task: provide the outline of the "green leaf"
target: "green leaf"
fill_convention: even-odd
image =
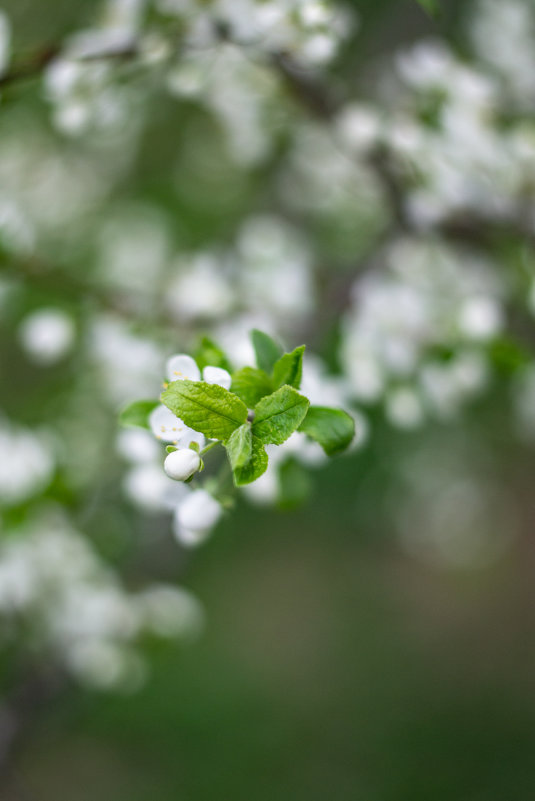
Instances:
[[[281,445],[296,430],[305,417],[309,406],[308,399],[289,386],[283,386],[270,395],[264,398],[256,405],[253,426],[253,434],[266,444],[270,443]]]
[[[353,418],[343,410],[329,407],[311,406],[306,416],[298,429],[320,444],[326,453],[331,456],[346,449],[353,439],[355,431],[355,424]]]
[[[286,385],[299,389],[302,376],[302,365],[305,346],[303,345],[298,347],[290,353],[285,353],[275,364],[273,370],[273,383],[276,388]]]
[[[167,445],[165,451],[169,454],[178,450],[178,448],[174,446],[170,445]]]
[[[257,437],[252,436],[251,443],[251,452],[248,460],[242,467],[238,467],[233,471],[234,481],[237,487],[251,483],[260,477],[266,471],[268,464],[268,456],[263,444]]]
[[[126,427],[139,427],[149,429],[148,417],[153,410],[159,405],[159,401],[151,400],[140,400],[131,403],[122,409],[119,416],[119,420],[120,424]]]
[[[246,420],[248,411],[246,406],[238,397],[222,387],[204,382],[196,382],[189,380],[179,380],[171,383],[161,396],[161,400],[174,414],[182,419],[186,425],[212,439],[216,439],[226,442],[234,430],[243,424]]]
[[[251,425],[247,422],[235,430],[231,435],[228,440],[226,447],[232,469],[234,471],[245,466],[250,461],[252,453],[252,438]]]
[[[249,367],[244,367],[233,374],[232,378],[231,391],[235,393],[249,408],[253,408],[261,398],[273,392],[273,387],[271,378],[261,369]]]
[[[283,353],[282,347],[269,336],[260,330],[253,329],[251,333],[251,337],[256,356],[257,366],[262,370],[269,374],[271,373],[275,363]]]
[[[219,367],[232,373],[232,368],[226,355],[222,349],[212,340],[208,337],[203,337],[194,355],[195,360],[201,370],[206,366],[212,366]]]

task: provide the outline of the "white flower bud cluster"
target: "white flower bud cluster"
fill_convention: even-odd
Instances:
[[[70,351],[74,343],[75,335],[75,327],[72,317],[60,309],[48,308],[40,308],[25,317],[19,327],[19,339],[23,348],[31,359],[38,364],[45,366],[51,365],[60,360]]]
[[[133,326],[120,317],[110,314],[99,314],[92,317],[88,340],[90,356],[97,367],[103,388],[113,403],[119,405],[140,394],[149,397],[154,394],[154,387],[158,386],[161,376],[161,368],[164,362],[164,353],[160,346],[152,340],[133,331]]]
[[[188,29],[187,41],[197,46],[207,47],[217,45],[220,39],[219,31],[222,27],[231,41],[242,46],[253,46],[262,53],[288,53],[303,65],[320,66],[327,64],[336,54],[340,45],[353,29],[355,18],[349,11],[328,0],[271,0],[267,3],[260,0],[216,0],[208,5],[203,5],[190,0],[156,0],[156,5],[161,12],[179,17]]]
[[[19,117],[7,118],[0,143],[0,236],[3,248],[18,256],[25,257],[38,250],[40,258],[57,258],[57,228],[62,227],[62,255],[75,251],[79,246],[80,226],[86,223],[88,213],[97,201],[102,201],[116,177],[116,162],[104,173],[99,173],[94,162],[80,153],[69,152],[44,129],[42,122],[31,115],[24,119],[31,120],[31,124],[23,124]]]
[[[166,291],[167,306],[174,319],[193,321],[210,319],[215,322],[229,317],[230,313],[245,305],[250,315],[261,315],[270,322],[263,327],[284,332],[289,320],[305,319],[314,307],[316,299],[313,278],[313,264],[311,252],[299,231],[279,217],[267,214],[250,216],[242,224],[237,234],[235,247],[220,253],[208,252],[179,256],[176,262],[179,274],[173,275]]]
[[[41,493],[51,481],[56,465],[53,442],[50,436],[46,432],[35,431],[12,424],[0,417],[0,507],[15,505]]]
[[[365,402],[384,401],[387,415],[394,425],[409,428],[419,425],[429,413],[448,418],[457,413],[464,403],[485,387],[488,375],[487,343],[502,331],[505,293],[494,265],[473,256],[470,252],[456,251],[439,244],[427,244],[418,240],[398,240],[382,255],[381,270],[357,280],[353,288],[353,305],[345,319],[341,355],[353,396]],[[435,347],[452,349],[455,356],[442,362],[434,352]]]
[[[195,475],[201,468],[201,458],[198,451],[206,444],[204,436],[190,428],[164,405],[158,405],[150,415],[149,422],[153,435],[157,440],[170,443],[177,448],[166,456],[162,470],[161,455],[152,436],[143,430],[126,430],[121,432],[118,442],[119,453],[132,465],[125,478],[124,487],[126,493],[134,503],[150,511],[172,511],[174,516],[173,530],[178,541],[186,547],[192,547],[202,543],[209,535],[221,517],[223,509],[220,503],[204,489],[192,489],[183,483]],[[170,382],[180,380],[204,381],[229,389],[231,382],[231,375],[220,367],[207,366],[201,371],[193,358],[185,354],[178,354],[168,359],[165,373]],[[190,449],[193,442],[199,450]]]
[[[82,535],[70,528],[63,517],[44,511],[35,526],[29,525],[3,544],[0,550],[0,609],[5,637],[20,641],[24,638],[39,646],[79,681],[99,689],[125,688],[134,689],[144,677],[145,665],[136,645],[139,636],[149,634],[159,637],[188,637],[196,633],[202,624],[202,613],[196,600],[183,589],[162,585],[155,585],[136,593],[129,593],[121,585],[115,573],[102,562]]]
[[[72,57],[64,56],[54,61],[46,71],[45,80],[45,88],[48,99],[54,106],[54,124],[63,134],[76,135],[91,133],[117,133],[126,129],[132,132],[126,124],[132,116],[131,102],[129,92],[114,83],[114,71],[108,63],[77,61],[76,54]]]

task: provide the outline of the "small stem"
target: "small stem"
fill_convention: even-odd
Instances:
[[[220,444],[218,439],[206,445],[202,450],[201,448],[200,452],[199,452],[201,456],[203,455],[213,448],[217,445]]]

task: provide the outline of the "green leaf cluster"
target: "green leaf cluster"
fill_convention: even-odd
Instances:
[[[239,486],[253,482],[264,473],[268,465],[267,445],[282,445],[296,429],[318,442],[329,456],[340,452],[348,446],[354,435],[354,421],[344,410],[310,405],[309,400],[299,392],[302,377],[304,345],[287,352],[274,340],[262,331],[254,330],[251,335],[256,357],[256,366],[243,368],[234,372],[230,390],[202,381],[180,380],[169,383],[161,394],[161,401],[189,427],[224,445],[231,467],[235,484]],[[146,426],[149,414],[157,404],[152,401],[139,401],[122,410],[121,419],[122,424]],[[206,338],[201,341],[196,357],[199,365],[212,364],[229,367],[228,360],[217,344]]]
[[[252,410],[261,399],[286,385],[299,390],[301,384],[303,357],[305,349],[304,345],[298,347],[291,352],[284,353],[281,346],[263,332],[254,329],[251,336],[256,357],[257,367],[245,367],[233,373],[231,389]]]

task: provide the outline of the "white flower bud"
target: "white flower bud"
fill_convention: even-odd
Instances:
[[[197,452],[188,448],[172,451],[166,458],[164,464],[164,469],[167,475],[171,478],[180,481],[185,481],[200,469],[201,459]]]

